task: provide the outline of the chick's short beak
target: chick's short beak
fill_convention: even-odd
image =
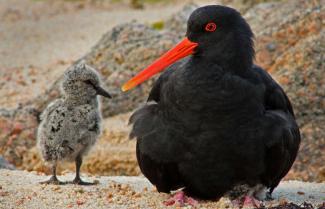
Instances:
[[[99,86],[97,86],[96,89],[97,94],[108,98],[112,98],[112,97],[106,90]]]

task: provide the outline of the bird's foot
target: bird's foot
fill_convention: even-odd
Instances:
[[[194,207],[198,204],[197,200],[194,199],[190,197],[187,197],[183,191],[178,191],[180,192],[177,192],[169,199],[163,202],[165,206],[170,206],[176,204],[182,207],[183,206],[189,205]]]
[[[266,195],[265,200],[267,201],[271,201],[275,199],[273,198],[271,193],[269,192],[267,192]]]
[[[262,202],[258,200],[251,196],[246,196],[242,198],[238,200],[238,199],[232,201],[232,203],[235,209],[236,208],[260,208],[262,206]]]
[[[48,184],[59,185],[63,185],[67,183],[59,181],[57,177],[56,176],[52,176],[49,180],[41,182],[39,183],[42,184]]]
[[[80,185],[89,186],[98,184],[98,182],[86,182],[81,179],[82,178],[77,178],[77,177],[72,181],[68,183],[70,183]]]

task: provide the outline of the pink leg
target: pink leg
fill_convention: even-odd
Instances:
[[[261,201],[260,201],[253,197],[249,196],[245,196],[244,201],[244,207],[249,207],[258,208],[262,206],[262,205]]]
[[[191,205],[191,206],[195,206],[199,203],[196,200],[190,197],[187,197],[183,191],[178,191],[180,192],[177,192],[169,199],[163,202],[165,206],[170,206],[176,204],[180,206]]]
[[[262,206],[262,205],[261,201],[258,200],[251,196],[246,196],[240,199],[233,200],[232,203],[233,204],[235,208],[258,208]]]
[[[242,208],[242,201],[239,199],[234,199],[236,200],[232,200],[231,202],[233,206],[233,208]]]

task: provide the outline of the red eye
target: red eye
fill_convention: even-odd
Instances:
[[[209,32],[211,32],[215,31],[217,26],[216,25],[214,22],[212,22],[208,23],[205,27],[205,30]]]

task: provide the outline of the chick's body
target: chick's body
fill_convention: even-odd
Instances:
[[[70,104],[66,101],[62,99],[58,99],[51,104],[42,115],[42,122],[38,133],[39,143],[42,151],[42,155],[46,161],[65,160],[75,160],[78,155],[83,155],[88,152],[92,145],[94,145],[100,133],[100,123],[101,117],[98,106],[97,101],[93,104],[84,104],[76,106]]]
[[[97,95],[110,96],[105,90],[101,88],[98,74],[91,68],[84,64],[79,64],[69,69],[65,72],[62,87],[64,98],[53,101],[44,111],[41,116],[41,123],[38,130],[38,144],[44,160],[52,163],[53,175],[51,179],[44,183],[60,183],[56,177],[56,163],[61,160],[76,161],[76,178],[73,183],[86,183],[81,181],[79,174],[82,158],[90,149],[95,143],[100,134],[101,116]]]

